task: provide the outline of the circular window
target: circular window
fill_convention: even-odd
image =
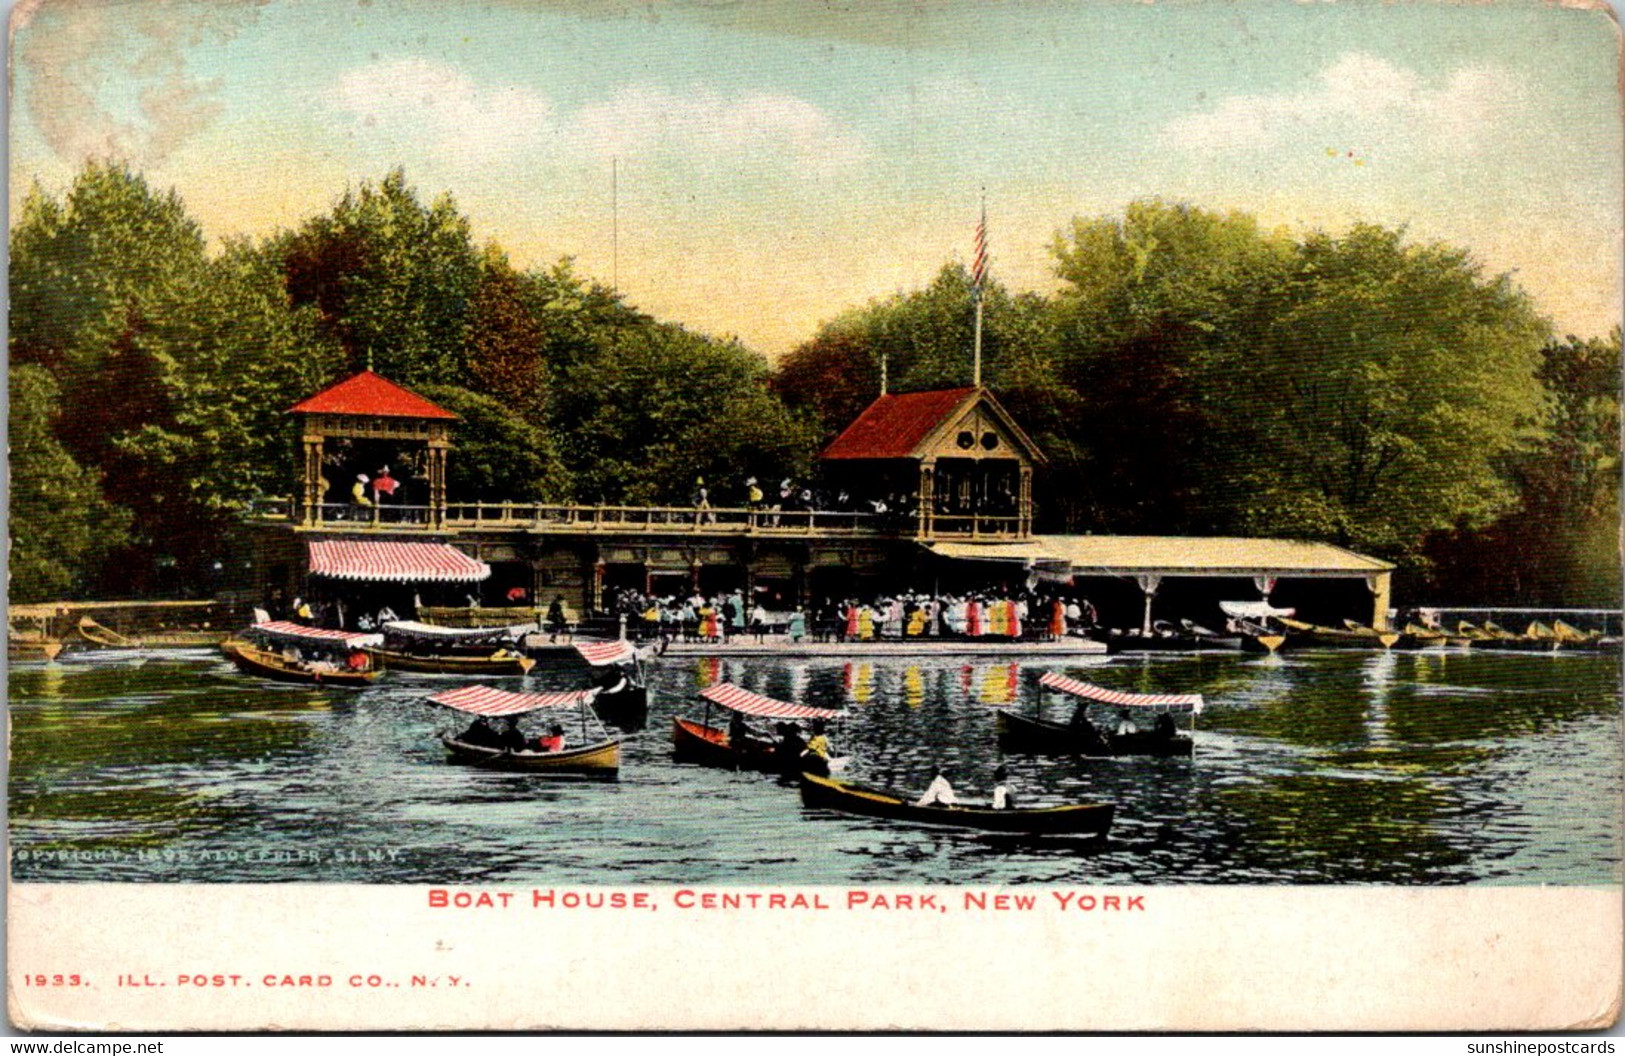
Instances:
[[[981,438],[981,446],[986,450],[992,451],[999,446],[999,438],[994,432],[985,432]]]
[[[975,439],[972,433],[968,431],[961,431],[957,437],[957,444],[962,449],[969,449],[973,447],[975,443]]]

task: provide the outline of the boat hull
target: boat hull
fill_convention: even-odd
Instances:
[[[450,735],[442,735],[442,740],[451,761],[465,765],[545,775],[591,777],[607,780],[618,779],[621,742],[618,738],[557,752],[514,751],[467,744]]]
[[[1171,737],[1160,737],[1150,730],[1128,734],[1115,734],[1099,730],[1078,731],[1068,725],[1001,711],[996,716],[999,748],[1008,754],[1051,755],[1080,755],[1092,757],[1130,756],[1187,757],[1193,755],[1193,738],[1182,734]]]
[[[373,670],[359,672],[338,670],[318,672],[292,666],[280,655],[259,649],[247,642],[233,639],[220,644],[222,651],[238,668],[246,673],[280,682],[326,687],[362,688],[377,680],[381,672]]]
[[[1110,804],[1088,804],[1041,808],[994,810],[988,807],[968,806],[920,806],[893,793],[803,773],[800,786],[804,807],[933,826],[941,826],[1015,835],[1059,835],[1104,837],[1109,830],[1116,809]]]
[[[766,741],[748,740],[741,747],[731,744],[725,730],[682,718],[674,718],[673,740],[675,761],[716,768],[778,773],[782,768],[773,744]]]
[[[634,687],[623,692],[610,694],[601,693],[593,702],[594,711],[604,723],[614,726],[628,733],[640,731],[647,725],[648,713],[648,690],[644,687]]]
[[[380,648],[370,648],[366,650],[375,665],[383,669],[409,672],[477,675],[521,676],[529,672],[536,662],[526,657],[506,657],[502,658],[442,655],[434,656],[409,654]]]

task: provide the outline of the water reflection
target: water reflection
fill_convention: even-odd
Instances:
[[[1424,653],[1152,656],[1038,664],[983,661],[674,659],[653,669],[650,727],[625,743],[620,784],[581,786],[446,765],[424,697],[446,680],[406,675],[355,693],[321,692],[249,681],[207,653],[15,666],[11,673],[13,874],[23,880],[70,880],[821,884],[1158,882],[1607,883],[1620,879],[1621,727],[1617,657]],[[859,779],[916,790],[943,764],[965,796],[985,796],[1001,761],[1025,802],[1115,802],[1119,821],[1102,846],[996,839],[802,810],[794,790],[762,776],[675,766],[670,759],[671,716],[702,713],[696,690],[724,679],[777,698],[846,710],[835,741]],[[1048,670],[1136,692],[1201,692],[1207,699],[1193,760],[1001,757],[993,731],[997,708],[1034,709],[1040,674]],[[580,686],[584,672],[562,665],[494,684],[536,690]]]

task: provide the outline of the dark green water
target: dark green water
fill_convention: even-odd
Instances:
[[[1037,664],[874,661],[663,660],[653,671],[650,727],[627,741],[619,783],[564,783],[448,765],[434,735],[442,722],[422,698],[458,680],[392,673],[366,691],[313,691],[252,680],[206,651],[137,656],[107,652],[13,666],[10,677],[10,823],[12,876],[21,881],[483,883],[516,881],[583,884],[1159,883],[1606,884],[1621,881],[1622,744],[1619,657],[1602,655],[1305,653],[1276,659],[1218,655]],[[962,794],[985,794],[995,762],[994,708],[1014,701],[1030,708],[1038,676],[1050,668],[1122,689],[1204,693],[1195,760],[1007,758],[1014,786],[1026,803],[1106,800],[1118,805],[1118,821],[1105,845],[1032,844],[804,811],[794,790],[760,776],[678,766],[671,761],[671,716],[702,713],[694,690],[717,676],[783,699],[848,708],[836,746],[854,759],[848,776],[920,789],[937,761],[949,763]],[[555,669],[496,684],[529,689],[582,686],[585,670]]]

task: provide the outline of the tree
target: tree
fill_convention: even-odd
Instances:
[[[549,379],[543,346],[546,335],[538,315],[526,298],[526,278],[514,270],[501,250],[490,245],[481,256],[479,285],[475,293],[469,350],[469,379],[483,392],[491,395],[522,416],[536,422],[544,421],[548,400]]]
[[[20,364],[13,367],[9,379],[10,401],[9,435],[11,484],[9,505],[10,549],[10,599],[15,602],[39,601],[81,593],[93,580],[106,553],[122,543],[131,516],[101,499],[98,474],[78,465],[55,437],[55,420],[59,414],[58,385],[47,370],[36,364]]]
[[[1474,530],[1464,527],[1432,537],[1428,551],[1435,564],[1432,580],[1441,596],[1466,596],[1506,605],[1570,607],[1588,605],[1617,609],[1620,599],[1620,423],[1619,412],[1620,332],[1617,326],[1607,339],[1568,338],[1542,347],[1536,373],[1545,393],[1534,427],[1524,444],[1507,459],[1506,474],[1518,491],[1518,507],[1485,529]]]
[[[1442,244],[1411,245],[1400,232],[1361,223],[1340,239],[1319,233],[1301,243],[1284,296],[1252,347],[1229,347],[1216,363],[1210,395],[1228,416],[1222,462],[1234,505],[1236,526],[1245,532],[1320,537],[1416,564],[1428,534],[1456,526],[1484,526],[1509,507],[1516,495],[1500,470],[1539,408],[1538,361],[1547,326],[1507,276],[1485,279],[1467,251]]]
[[[1068,497],[1064,528],[1126,532],[1201,533],[1219,530],[1226,523],[1225,496],[1215,493],[1214,435],[1228,427],[1230,415],[1247,413],[1226,399],[1224,382],[1215,372],[1227,349],[1247,348],[1271,311],[1292,259],[1290,239],[1262,231],[1252,217],[1238,213],[1222,214],[1154,199],[1130,203],[1121,218],[1076,219],[1053,243],[1057,277],[1064,282],[1053,303],[1059,335],[1054,372],[1079,401],[1060,438],[1067,457],[1047,482]]]
[[[497,397],[454,386],[424,386],[419,394],[461,418],[456,427],[454,449],[449,457],[447,489],[451,501],[483,501],[554,502],[567,500],[570,482],[551,435]]]
[[[448,193],[440,196],[428,207],[421,205],[398,167],[376,185],[363,181],[355,191],[347,190],[329,213],[310,220],[281,241],[288,291],[295,306],[314,305],[320,313],[324,331],[344,348],[352,370],[372,364],[376,370],[405,385],[454,384],[466,375],[475,298],[482,272],[467,222]]]
[[[733,503],[746,475],[765,480],[806,474],[814,433],[809,421],[790,412],[768,388],[766,362],[736,343],[721,343],[667,324],[613,330],[602,335],[592,353],[560,372],[555,399],[554,421],[579,500],[589,502],[687,504],[697,476],[710,480],[713,505]]]

